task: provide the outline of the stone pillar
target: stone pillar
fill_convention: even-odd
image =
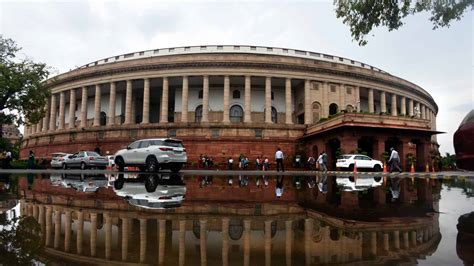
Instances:
[[[96,250],[97,238],[97,213],[90,213],[90,253],[93,258],[94,256],[95,258],[97,249]]]
[[[264,223],[264,240],[265,260],[265,264],[266,266],[270,266],[271,264],[271,225],[272,221],[268,220],[267,219]]]
[[[100,84],[96,84],[95,87],[95,96],[94,111],[94,115],[93,126],[100,126],[100,121],[101,103],[101,89]]]
[[[182,91],[182,105],[181,118],[181,122],[183,122],[187,123],[188,121],[188,97],[189,87],[188,78],[187,76],[183,76]]]
[[[410,117],[414,116],[414,103],[412,99],[409,99],[408,104],[408,114]]]
[[[125,119],[124,124],[131,124],[132,118],[132,92],[133,94],[132,87],[132,80],[127,80],[126,85],[126,90],[125,109]]]
[[[322,93],[321,112],[321,118],[327,118],[329,113],[328,96],[328,90],[329,90],[328,86],[329,86],[327,82],[323,82],[322,85],[321,90],[322,88]]]
[[[140,221],[140,263],[145,263],[146,258],[147,240],[147,221],[145,218],[141,218],[139,219]]]
[[[49,98],[46,104],[45,111],[45,117],[43,119],[42,132],[47,132],[48,130],[50,114],[50,101]]]
[[[207,253],[206,249],[207,241],[207,220],[202,220],[202,219],[198,222],[200,222],[200,249],[201,261],[201,265],[207,265]]]
[[[56,95],[52,93],[51,98],[50,121],[49,127],[49,131],[54,131],[56,128]]]
[[[38,205],[38,209],[39,213],[38,222],[40,224],[41,232],[42,241],[46,240],[45,239],[45,215],[44,206],[42,205]]]
[[[186,221],[184,220],[180,220],[179,223],[179,264],[180,266],[184,266],[185,264],[185,243],[186,225]]]
[[[122,218],[122,253],[122,261],[126,261],[128,257],[128,248],[129,226],[130,218]]]
[[[37,122],[36,127],[35,129],[36,133],[40,133],[41,132],[42,124],[42,120],[44,119],[40,119],[38,123]]]
[[[389,234],[387,233],[383,233],[383,250],[385,251],[389,251]]]
[[[55,223],[54,221],[55,227],[55,232],[54,245],[54,249],[58,249],[59,247],[60,240],[61,234],[61,214],[60,210],[56,209],[55,212]]]
[[[58,130],[60,130],[64,129],[65,121],[65,92],[63,91],[64,92],[60,92],[59,110],[59,121]]]
[[[164,261],[165,251],[166,231],[166,220],[159,220],[158,223],[158,235],[159,233],[158,242],[158,265],[163,265]]]
[[[230,122],[229,113],[229,104],[230,86],[230,80],[229,76],[224,76],[224,87],[223,98],[224,96],[223,103],[223,123],[228,123]]]
[[[81,103],[81,107],[80,118],[81,118],[80,125],[81,128],[86,128],[87,126],[87,105],[88,97],[87,93],[88,89],[87,87],[82,87]]]
[[[76,101],[76,91],[75,89],[71,89],[70,91],[69,110],[69,119],[68,128],[70,129],[75,128],[75,119]]]
[[[265,123],[272,123],[271,112],[271,106],[272,108],[271,101],[271,77],[266,77],[265,82]]]
[[[285,221],[286,236],[285,243],[286,264],[287,265],[292,265],[292,258],[291,260],[292,252],[292,243],[293,239],[292,222],[291,220],[287,220],[289,221]]]
[[[249,266],[250,264],[250,252],[251,232],[251,220],[245,219],[244,222],[244,237],[243,241],[244,249],[244,266]]]
[[[250,123],[251,121],[251,76],[245,76],[245,90],[244,109],[245,107],[244,114],[244,122],[246,123]]]
[[[372,88],[369,88],[368,91],[368,105],[369,113],[374,113],[374,92]]]
[[[360,95],[360,88],[359,86],[355,86],[355,92],[354,90],[355,95],[356,105],[355,107],[357,112],[361,112],[361,108]]]
[[[398,230],[397,230],[393,232],[394,243],[394,247],[396,250],[400,249],[400,235]]]
[[[386,99],[386,93],[384,91],[380,91],[380,101],[381,111],[382,113],[386,113],[387,112]]]
[[[311,95],[310,80],[305,80],[304,89],[304,112],[305,110],[304,116],[305,124],[312,124],[313,120],[312,116],[311,99]]]
[[[422,110],[422,119],[427,119],[426,111],[427,109],[425,105],[422,105],[421,112]]]
[[[416,230],[414,230],[410,232],[410,242],[412,247],[415,247],[417,244],[417,234]]]
[[[108,261],[111,257],[112,249],[112,218],[109,213],[104,213],[105,225],[105,257]]]
[[[226,266],[228,265],[229,245],[229,218],[223,218],[222,221],[222,231],[221,229],[222,235],[222,265]],[[245,264],[245,237],[244,239],[244,266]]]
[[[38,205],[34,204],[32,205],[33,211],[33,217],[38,223],[38,214],[39,210],[38,209]]]
[[[409,247],[409,235],[408,231],[404,231],[406,232],[403,232],[403,247],[404,249],[408,249]]]
[[[71,236],[72,231],[71,230],[72,214],[70,210],[67,210],[65,213],[65,233],[64,248],[65,252],[70,252]]]
[[[304,231],[304,239],[305,255],[305,259],[306,265],[310,265],[311,263],[311,248],[313,229],[313,219],[309,218],[307,218],[306,220],[305,218]]]
[[[371,255],[376,256],[377,254],[377,234],[375,231],[370,233],[370,251]]]
[[[115,114],[116,96],[116,84],[115,82],[111,82],[110,84],[109,103],[108,114],[107,125],[111,125],[110,126],[115,124]]]
[[[209,78],[206,74],[206,76],[203,76],[203,102],[202,107],[203,105],[202,112],[202,117],[201,122],[206,123],[210,122],[209,121]]]
[[[133,95],[133,92],[132,94],[131,111],[131,124],[136,124],[136,105],[137,97]]]
[[[150,110],[149,112],[150,106],[150,79],[146,78],[144,80],[143,108],[142,120],[141,124],[149,124],[149,118]]]
[[[397,98],[396,94],[392,94],[391,97],[391,114],[392,116],[396,116],[398,115],[397,112]]]
[[[293,124],[292,117],[292,95],[291,80],[290,78],[286,78],[285,83],[285,108],[286,106],[285,115],[286,124]]]
[[[402,96],[401,101],[401,113],[402,115],[406,115],[407,114],[406,111],[406,97]]]
[[[46,235],[45,246],[47,247],[51,245],[52,221],[52,209],[50,206],[46,206]]]
[[[78,211],[77,214],[78,218],[77,223],[77,229],[76,246],[77,254],[82,255],[83,251],[83,238],[84,220],[84,214],[82,210]]]
[[[340,110],[344,110],[346,109],[345,96],[346,92],[345,90],[345,86],[344,84],[340,84],[339,89],[339,101]]]

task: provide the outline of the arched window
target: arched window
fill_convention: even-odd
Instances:
[[[338,109],[338,105],[334,103],[332,103],[331,105],[330,103],[329,110],[329,115],[333,115],[337,114],[339,110]]]
[[[313,118],[313,122],[316,123],[320,120],[320,118],[321,104],[318,102],[313,102],[312,106]]]
[[[234,123],[241,123],[243,120],[243,115],[244,115],[242,107],[241,107],[238,105],[233,105],[230,109],[230,121]]]
[[[198,98],[201,99],[203,98],[203,90],[200,90],[198,93]]]
[[[195,122],[201,122],[202,118],[202,113],[203,107],[204,106],[200,105],[196,107],[195,112]]]
[[[233,94],[233,99],[240,99],[241,95],[240,91],[238,90],[234,90],[232,96]]]
[[[105,126],[107,122],[107,117],[105,112],[103,110],[100,114],[100,124],[101,126]]]

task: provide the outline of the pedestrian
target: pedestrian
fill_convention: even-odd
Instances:
[[[312,170],[316,169],[315,168],[316,161],[314,157],[312,156],[310,156],[307,161],[309,169]]]
[[[261,156],[258,156],[255,161],[256,166],[257,170],[261,170],[262,164],[260,157]]]
[[[228,170],[232,170],[233,168],[233,161],[232,157],[230,157],[228,158],[227,167],[228,165]]]
[[[265,157],[263,164],[263,171],[268,171],[270,166],[270,163],[268,157]]]
[[[11,168],[12,154],[10,151],[7,151],[5,157],[5,167],[6,169],[10,169]]]
[[[317,161],[319,165],[320,169],[320,171],[325,172],[327,172],[327,164],[326,166],[327,160],[327,156],[325,152],[322,152],[318,158]]]
[[[35,158],[34,154],[32,150],[30,150],[29,153],[29,155],[27,163],[27,169],[34,169],[35,167]]]
[[[398,152],[392,147],[390,148],[391,154],[389,159],[390,169],[390,173],[391,173],[396,169],[401,173],[402,171],[399,165],[400,165],[400,158]]]
[[[276,164],[277,172],[281,170],[283,173],[284,171],[284,166],[283,162],[284,158],[284,155],[280,148],[278,147],[276,152],[275,154]]]

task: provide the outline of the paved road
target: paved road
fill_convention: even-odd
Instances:
[[[263,175],[263,174],[271,176],[281,175],[288,176],[306,176],[321,175],[323,172],[315,171],[287,171],[283,172],[271,171],[255,171],[251,170],[247,171],[231,170],[233,171],[225,170],[183,170],[179,172],[185,175],[221,175],[230,176],[247,175],[252,176]],[[446,177],[455,177],[474,178],[474,171],[450,171],[448,172],[424,173],[425,172],[413,173],[406,172],[400,173],[396,173],[366,172],[359,172],[357,176],[390,176],[409,177],[413,176],[420,177],[435,177],[439,178]],[[116,174],[120,172],[109,170],[98,170],[90,169],[86,170],[74,169],[65,170],[45,169],[0,169],[0,174],[59,174],[63,173],[78,174],[82,173],[87,174]],[[354,172],[332,171],[328,171],[327,174],[333,176],[353,176]],[[124,172],[127,173],[140,173],[135,171]],[[166,173],[170,171],[162,171]]]

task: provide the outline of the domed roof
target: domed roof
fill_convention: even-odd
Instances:
[[[462,121],[459,126],[460,127],[468,123],[474,123],[474,109],[470,111]]]

